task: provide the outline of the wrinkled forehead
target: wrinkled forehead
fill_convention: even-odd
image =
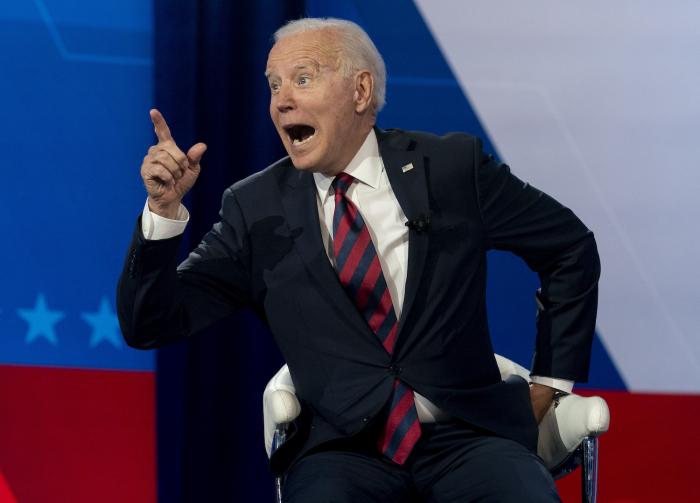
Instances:
[[[330,30],[314,30],[284,37],[277,42],[269,52],[265,74],[269,76],[274,74],[279,75],[293,71],[300,67],[311,67],[318,71],[325,68],[336,70],[339,66],[341,61],[341,51],[339,46],[337,34]]]

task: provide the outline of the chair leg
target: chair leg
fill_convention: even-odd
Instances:
[[[281,477],[276,477],[275,480],[275,503],[282,503],[282,482]]]
[[[583,451],[583,457],[581,469],[582,493],[582,501],[585,503],[596,503],[597,495],[598,463],[598,438],[590,436],[584,439],[582,443]]]
[[[273,436],[272,449],[272,454],[285,442],[287,435],[287,425],[278,425],[275,431]],[[279,477],[275,477],[275,503],[282,503],[282,487],[283,477],[281,476]]]

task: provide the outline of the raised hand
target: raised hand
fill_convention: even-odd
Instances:
[[[148,194],[149,209],[155,213],[167,218],[175,218],[181,201],[194,184],[201,170],[200,161],[207,147],[204,143],[196,143],[185,153],[179,149],[172,137],[170,130],[162,114],[157,109],[151,109],[150,114],[159,143],[150,147],[141,167],[141,175]]]

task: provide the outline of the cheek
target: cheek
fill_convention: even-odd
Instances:
[[[345,135],[347,131],[351,130],[354,126],[353,125],[352,117],[345,113],[340,109],[335,109],[330,119],[336,132],[340,132],[340,134]]]

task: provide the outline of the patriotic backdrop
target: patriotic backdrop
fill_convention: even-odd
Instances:
[[[387,104],[378,125],[441,132],[460,130],[483,136],[487,148],[511,165],[515,173],[569,205],[596,233],[603,266],[599,316],[590,382],[578,390],[605,396],[611,408],[611,430],[601,441],[601,502],[700,501],[700,489],[694,479],[700,465],[694,453],[700,448],[700,358],[698,273],[700,205],[696,196],[700,188],[700,126],[700,5],[680,0],[570,3],[551,0],[419,0],[415,1],[306,0],[307,14],[351,18],[367,29],[386,59],[389,74]],[[0,502],[156,501],[155,356],[124,347],[115,318],[113,293],[132,227],[144,199],[137,168],[153,136],[146,114],[153,102],[153,64],[152,38],[154,21],[150,2],[139,0],[21,0],[0,3],[0,145],[3,159],[1,195],[3,280],[0,292]],[[499,352],[528,366],[533,346],[536,278],[518,258],[495,252],[490,255],[489,314],[495,345]],[[577,501],[578,482],[571,475],[560,484],[565,501]],[[265,478],[260,487],[249,489],[249,501],[266,501],[272,496]],[[246,360],[246,354],[230,354],[231,366]],[[241,74],[262,74],[262,68],[241,68]],[[252,120],[262,124],[270,119],[262,114]],[[177,484],[172,480],[159,480],[160,487]]]
[[[0,2],[0,149],[3,153],[0,199],[2,226],[0,309],[0,502],[36,502],[155,501],[154,382],[154,354],[129,350],[122,342],[114,310],[114,285],[124,256],[136,208],[144,202],[137,169],[151,130],[142,117],[152,101],[151,12],[149,2],[135,0],[85,1],[20,0]]]

